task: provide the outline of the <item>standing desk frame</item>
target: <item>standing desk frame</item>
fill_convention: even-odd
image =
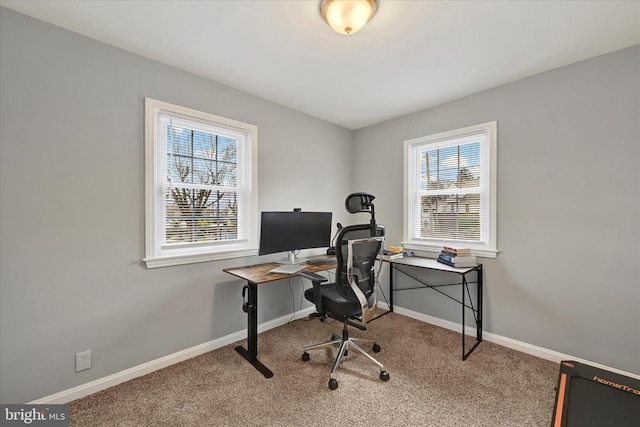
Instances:
[[[440,263],[433,259],[413,256],[386,261],[390,266],[390,279],[389,312],[393,312],[393,292],[416,289],[431,289],[460,304],[462,313],[461,325],[462,329],[462,360],[465,361],[468,357],[482,341],[482,329],[483,307],[482,301],[483,289],[483,269],[482,264],[466,268],[456,268]],[[460,282],[440,284],[430,284],[410,272],[411,268],[418,268],[453,273],[460,276]],[[465,340],[465,313],[467,309],[472,311],[476,327],[476,343],[466,353]],[[399,272],[419,283],[418,286],[394,289],[394,272]],[[439,289],[440,287],[457,286],[461,286],[461,298],[457,299]],[[474,305],[468,285],[476,283],[476,305]],[[475,272],[475,281],[469,281],[467,276]]]
[[[258,348],[258,285],[299,276],[300,272],[293,274],[288,274],[270,273],[270,270],[281,265],[276,263],[261,264],[234,268],[222,269],[225,272],[245,280],[248,291],[247,299],[244,304],[247,315],[247,348],[239,345],[234,348],[238,353],[267,378],[273,377],[273,372],[257,359]],[[312,272],[317,272],[335,269],[336,263],[325,264],[313,265],[307,264],[303,271]],[[326,256],[317,256],[314,258],[326,258]]]

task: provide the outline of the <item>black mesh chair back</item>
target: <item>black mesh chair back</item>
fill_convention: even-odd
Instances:
[[[351,309],[342,314],[349,317],[360,316],[363,322],[368,321],[376,303],[376,296],[375,291],[376,279],[375,262],[381,250],[383,242],[384,230],[383,226],[378,226],[376,235],[372,236],[370,224],[347,226],[339,232],[336,241],[336,256],[337,260],[336,271],[336,290],[341,297],[354,302]],[[363,297],[366,303],[363,307]],[[356,291],[360,290],[361,294]]]

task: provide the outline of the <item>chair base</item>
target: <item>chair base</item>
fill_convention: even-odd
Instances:
[[[389,381],[389,373],[385,370],[384,365],[374,358],[359,345],[357,343],[363,344],[368,343],[373,344],[373,352],[380,352],[380,346],[374,340],[357,338],[350,338],[348,334],[347,324],[345,321],[342,338],[335,333],[331,341],[326,342],[304,347],[302,358],[303,361],[309,361],[309,356],[308,351],[313,350],[324,349],[339,346],[339,350],[330,373],[329,387],[333,390],[338,387],[337,381],[334,377],[336,371],[343,357],[347,355],[350,348],[360,353],[380,368],[380,378],[384,381]]]

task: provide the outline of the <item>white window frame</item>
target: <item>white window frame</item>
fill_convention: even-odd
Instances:
[[[403,246],[407,249],[424,252],[428,256],[435,256],[441,251],[443,246],[464,247],[470,247],[476,256],[491,258],[496,258],[498,252],[497,245],[497,122],[494,121],[404,141],[403,163],[404,167],[403,180]],[[479,242],[420,237],[415,230],[419,228],[418,224],[416,203],[420,205],[420,191],[418,184],[421,176],[417,166],[418,162],[418,150],[427,146],[435,148],[446,146],[457,145],[453,142],[467,136],[484,134],[484,142],[481,146],[480,155],[480,165],[484,175],[481,179],[484,185],[481,191],[481,207],[484,211],[484,220],[481,225],[481,236]]]
[[[257,225],[257,126],[145,97],[145,256],[143,260],[148,268],[153,268],[257,255],[258,230]],[[175,247],[163,246],[165,232],[164,217],[164,193],[163,186],[166,186],[166,142],[159,134],[159,114],[167,114],[217,128],[221,131],[241,136],[238,151],[238,167],[244,170],[238,170],[238,181],[245,195],[238,213],[239,221],[243,221],[245,227],[243,235],[234,240],[221,242],[212,242],[203,246]]]

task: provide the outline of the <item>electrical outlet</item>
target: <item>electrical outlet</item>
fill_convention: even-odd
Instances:
[[[76,363],[75,372],[78,372],[91,368],[91,350],[89,350],[84,352],[78,353],[77,352],[75,356]]]

